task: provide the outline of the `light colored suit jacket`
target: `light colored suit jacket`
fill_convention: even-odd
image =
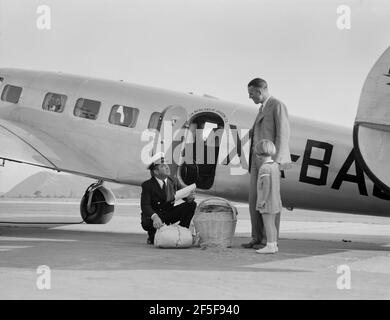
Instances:
[[[289,146],[290,130],[287,108],[281,101],[271,96],[263,108],[262,112],[259,112],[253,126],[250,131],[251,143],[249,162],[249,166],[248,170],[250,171],[251,167],[252,155],[254,147],[259,140],[266,139],[270,140],[275,144],[276,150],[276,154],[272,157],[275,162],[280,163],[280,169],[285,170],[291,167],[291,158]]]

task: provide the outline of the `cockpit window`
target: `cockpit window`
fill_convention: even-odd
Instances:
[[[100,101],[96,101],[83,98],[81,98],[77,100],[74,110],[74,115],[78,117],[94,120],[96,120],[100,109],[101,103]]]
[[[1,97],[1,100],[13,103],[18,103],[22,92],[22,88],[17,86],[10,85],[6,85],[3,90]]]
[[[56,112],[63,112],[67,98],[67,96],[65,95],[54,93],[47,93],[44,99],[42,106],[43,110],[46,110]]]
[[[112,124],[119,125],[131,128],[135,128],[137,120],[138,119],[139,111],[138,109],[125,106],[121,105],[114,105],[111,110],[111,112],[109,118],[109,122]]]

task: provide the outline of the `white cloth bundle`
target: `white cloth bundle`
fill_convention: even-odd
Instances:
[[[183,227],[179,225],[165,225],[158,229],[155,235],[154,242],[154,246],[162,248],[186,248],[191,247],[193,243],[193,239],[191,231],[187,228]]]

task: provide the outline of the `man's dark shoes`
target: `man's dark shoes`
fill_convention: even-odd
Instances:
[[[244,248],[245,248],[249,249],[254,247],[256,245],[260,245],[261,243],[262,242],[252,241],[254,240],[250,241],[249,243],[244,243],[240,245]]]
[[[267,244],[262,242],[258,243],[253,245],[253,249],[260,249],[264,248]]]

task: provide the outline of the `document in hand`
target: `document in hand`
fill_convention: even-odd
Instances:
[[[178,200],[189,196],[191,192],[195,190],[196,188],[196,184],[194,183],[186,187],[176,191],[175,200],[176,201]]]

